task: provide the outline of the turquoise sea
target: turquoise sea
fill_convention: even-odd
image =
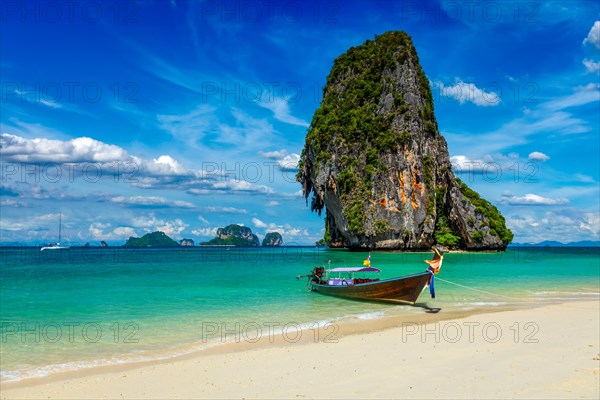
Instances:
[[[0,285],[1,381],[8,382],[83,368],[165,358],[213,347],[242,337],[251,342],[260,332],[264,334],[325,325],[334,321],[381,318],[389,315],[410,317],[423,314],[425,308],[350,301],[328,297],[306,291],[305,279],[297,281],[294,276],[308,273],[315,265],[331,260],[331,266],[361,266],[366,253],[308,247],[255,248],[248,249],[217,247],[183,249],[73,248],[69,250],[40,252],[37,248],[0,248]],[[508,307],[526,307],[540,303],[590,299],[598,300],[600,291],[600,248],[513,248],[504,253],[448,253],[436,282],[436,298],[431,300],[428,290],[422,293],[419,305],[440,308],[441,312],[486,310]],[[371,265],[382,269],[382,279],[423,271],[432,253],[412,253],[372,252]]]

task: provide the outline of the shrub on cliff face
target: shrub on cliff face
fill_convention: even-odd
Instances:
[[[500,239],[506,244],[512,243],[513,235],[511,230],[506,227],[505,219],[501,214],[496,207],[486,200],[480,197],[478,193],[471,189],[458,178],[456,178],[461,191],[469,200],[476,207],[476,211],[484,215],[489,223],[490,231],[492,234]],[[481,240],[481,238],[473,236],[474,240]]]

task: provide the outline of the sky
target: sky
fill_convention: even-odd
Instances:
[[[58,240],[58,217],[62,215],[62,242],[68,244],[123,244],[127,238],[160,229],[175,239],[190,238],[200,243],[214,237],[216,229],[235,222],[249,227],[262,239],[267,232],[279,231],[285,244],[312,244],[323,236],[324,219],[309,210],[295,176],[307,129],[321,99],[322,89],[335,58],[349,49],[390,30],[405,30],[412,38],[434,94],[435,113],[441,132],[447,140],[455,174],[500,209],[515,234],[514,242],[599,240],[600,222],[600,126],[600,4],[596,1],[433,1],[162,1],[2,1],[0,12],[0,153],[1,175],[0,208],[0,243],[39,244]]]

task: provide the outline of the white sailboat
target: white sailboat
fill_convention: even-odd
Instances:
[[[41,248],[41,251],[50,250],[59,250],[68,249],[71,247],[69,246],[61,246],[60,242],[61,240],[61,236],[62,224],[61,219],[62,221],[62,214],[59,214],[59,229],[58,242],[53,244],[50,244]]]

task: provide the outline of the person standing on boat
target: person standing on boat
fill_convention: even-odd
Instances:
[[[371,266],[370,257],[370,253],[367,258],[363,261],[363,265],[367,267],[370,267]]]

